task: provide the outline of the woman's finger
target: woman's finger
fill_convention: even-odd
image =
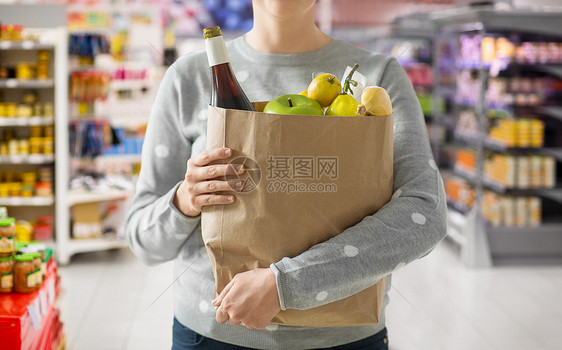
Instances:
[[[199,167],[193,167],[192,169],[188,169],[188,172],[191,176],[190,181],[197,182],[218,178],[221,178],[228,175],[239,175],[244,173],[244,166],[240,164],[214,164],[216,165],[211,165]]]
[[[212,303],[215,306],[220,306],[224,298],[233,286],[234,284],[234,279],[232,279],[225,287],[221,292],[218,297],[213,300]]]
[[[225,191],[237,191],[242,189],[244,184],[243,180],[238,179],[236,180],[230,180],[226,181],[214,180],[204,181],[197,183],[194,187],[193,192],[197,195],[208,193],[211,193]]]
[[[228,314],[224,311],[222,307],[218,306],[220,307],[217,309],[216,317],[216,321],[221,324],[225,323],[229,318]]]
[[[192,165],[196,167],[201,167],[207,165],[213,161],[223,159],[229,158],[232,154],[232,150],[229,148],[223,147],[225,148],[218,148],[204,151],[191,158],[188,162],[188,166]]]
[[[235,197],[232,195],[225,195],[207,194],[203,194],[195,197],[194,202],[197,207],[200,207],[208,205],[217,205],[230,204],[235,201]]]
[[[234,326],[237,326],[242,323],[238,320],[234,320],[230,318],[228,320],[230,324]]]

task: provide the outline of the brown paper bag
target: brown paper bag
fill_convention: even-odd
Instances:
[[[393,184],[393,117],[351,117],[280,115],[217,108],[209,106],[207,149],[229,146],[234,152],[228,162],[245,164],[246,172],[240,176],[246,180],[245,188],[236,194],[236,201],[229,205],[205,206],[202,213],[202,235],[214,269],[217,292],[221,291],[236,274],[253,269],[267,267],[285,257],[294,257],[316,244],[327,240],[372,214],[391,199]],[[366,325],[378,323],[383,300],[385,279],[355,295],[323,306],[305,310],[282,310],[271,322],[285,325],[318,327]],[[263,110],[264,103],[255,103],[256,110]]]

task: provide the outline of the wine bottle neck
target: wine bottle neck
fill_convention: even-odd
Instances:
[[[228,63],[229,60],[223,36],[213,37],[214,38],[205,39],[205,43],[209,65],[211,67],[221,64]]]

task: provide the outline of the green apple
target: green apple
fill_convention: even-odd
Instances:
[[[323,115],[323,110],[320,104],[316,101],[306,96],[295,94],[286,94],[273,99],[265,106],[263,111],[264,113],[296,115]]]

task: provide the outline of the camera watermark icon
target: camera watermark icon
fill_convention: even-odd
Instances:
[[[234,175],[236,180],[244,180],[244,186],[236,191],[240,193],[248,193],[254,191],[260,183],[262,175],[260,166],[256,161],[248,157],[244,156],[240,156],[231,160],[228,164],[232,166],[238,165],[240,164],[244,165],[245,170],[244,173]]]

